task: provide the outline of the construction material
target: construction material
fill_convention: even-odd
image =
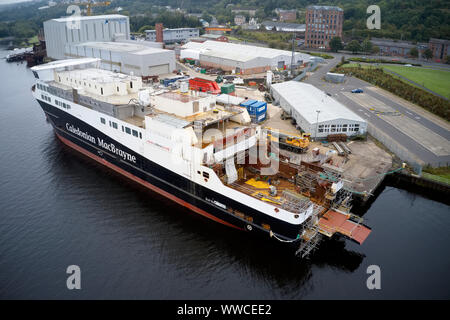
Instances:
[[[332,143],[332,144],[335,148],[337,151],[339,156],[344,156],[345,154],[344,150],[337,144],[339,143],[333,142]]]

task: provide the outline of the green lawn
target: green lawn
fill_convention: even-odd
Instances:
[[[383,65],[383,68],[397,73],[402,76],[411,80],[437,93],[450,99],[450,72],[442,70],[435,70],[427,68],[417,67],[409,67],[393,65]]]
[[[377,67],[381,67],[384,69],[392,71],[421,85],[441,95],[450,99],[450,71],[439,70],[435,70],[427,68],[419,67],[409,67],[394,65],[378,65],[360,64],[362,68]],[[342,67],[346,68],[351,67],[356,67],[359,65],[356,63],[351,63],[345,64]],[[401,80],[402,79],[393,75],[395,77]],[[411,83],[407,82],[407,83],[412,85]]]

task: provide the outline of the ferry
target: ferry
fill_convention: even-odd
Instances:
[[[31,68],[36,80],[31,91],[51,124],[58,139],[71,148],[135,182],[205,217],[227,226],[251,233],[258,233],[281,242],[295,244],[297,254],[303,258],[315,249],[323,236],[331,237],[335,234],[340,234],[361,244],[370,233],[370,229],[362,224],[360,219],[351,214],[351,194],[344,188],[340,172],[320,165],[313,161],[294,164],[271,147],[263,128],[251,122],[246,108],[218,104],[214,94],[190,90],[188,82],[181,78],[178,84],[167,87],[159,83],[144,83],[141,77],[100,69],[100,58],[83,58],[56,61]]]

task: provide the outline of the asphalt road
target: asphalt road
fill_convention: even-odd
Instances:
[[[342,54],[335,54],[335,58],[328,60],[326,64],[322,64],[320,68],[304,81],[309,83],[332,95],[338,101],[342,103],[369,123],[381,130],[418,157],[420,159],[426,163],[437,165],[444,165],[450,162],[450,155],[443,155],[439,156],[434,153],[420,144],[415,140],[374,113],[354,100],[347,97],[344,93],[348,93],[353,89],[358,88],[362,88],[365,94],[369,95],[401,113],[402,115],[411,119],[432,132],[446,139],[448,144],[450,139],[450,132],[447,127],[442,126],[426,115],[422,113],[418,113],[413,109],[405,107],[381,92],[376,92],[367,88],[374,85],[353,77],[347,77],[346,81],[342,84],[334,84],[323,81],[323,78],[328,71],[341,61]],[[432,68],[435,64],[431,62],[426,64]]]

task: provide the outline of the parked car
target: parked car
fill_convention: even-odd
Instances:
[[[352,93],[363,93],[364,91],[360,88],[356,89],[351,90]]]

